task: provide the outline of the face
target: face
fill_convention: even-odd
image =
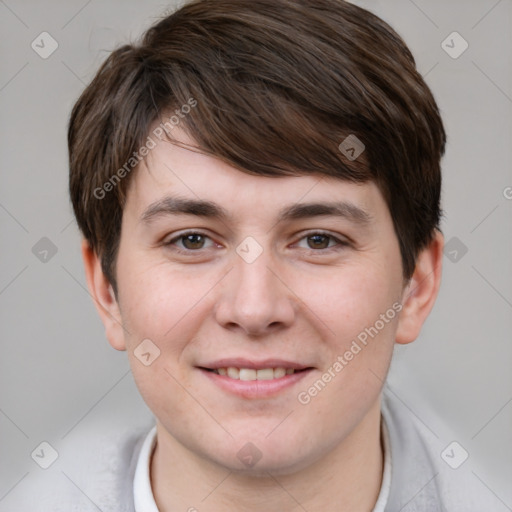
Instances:
[[[357,184],[320,176],[262,177],[245,174],[216,159],[167,143],[159,143],[132,179],[125,204],[116,270],[120,320],[125,330],[116,329],[108,336],[114,347],[127,350],[137,387],[158,421],[159,435],[208,461],[230,469],[251,468],[249,457],[260,458],[253,471],[290,472],[317,461],[350,436],[378,404],[383,380],[387,372],[399,323],[403,286],[400,250],[390,214],[380,191],[373,183]],[[191,142],[181,133],[180,140]]]

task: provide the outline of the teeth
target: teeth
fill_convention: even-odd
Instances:
[[[279,377],[275,375],[275,371],[271,368],[267,368],[265,369],[261,369],[257,370],[256,375],[257,380],[272,380],[273,378],[277,378]]]
[[[279,378],[284,377],[287,373],[289,374],[293,373],[294,371],[295,370],[291,369],[290,368],[286,370],[283,368],[275,368],[274,371],[274,378]],[[287,370],[291,371],[290,372],[290,373],[287,372]]]
[[[239,372],[239,379],[241,380],[248,381],[252,381],[257,379],[257,371],[253,369],[240,369]]]
[[[233,379],[239,379],[239,369],[234,367],[228,367],[227,370],[227,376]]]
[[[227,368],[219,368],[214,372],[220,375],[227,376],[233,379],[246,381],[263,380],[269,380],[281,378],[287,375],[294,374],[295,370],[290,368],[286,369],[282,367],[274,368],[266,368],[257,370],[244,368],[229,367]]]

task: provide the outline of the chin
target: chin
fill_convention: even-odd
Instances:
[[[269,473],[273,475],[281,475],[292,474],[307,467],[320,457],[320,452],[316,458],[315,454],[307,451],[306,445],[311,443],[311,439],[295,439],[292,433],[282,432],[274,433],[267,437],[248,432],[248,436],[237,436],[235,440],[223,447],[223,451],[211,454],[213,461],[231,471],[240,475],[245,475],[253,477],[268,477]]]

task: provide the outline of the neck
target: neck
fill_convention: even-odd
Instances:
[[[249,512],[265,510],[271,512],[286,510],[292,512],[336,510],[342,512],[364,511],[371,512],[377,500],[381,485],[384,461],[380,433],[380,400],[378,400],[349,436],[316,462],[297,472],[285,474],[272,474],[268,471],[263,477],[237,473],[193,454],[165,431],[161,424],[157,423],[157,444],[151,460],[151,480],[156,503],[161,512],[170,512],[176,510],[204,512],[209,511],[219,511],[228,512],[242,510]]]

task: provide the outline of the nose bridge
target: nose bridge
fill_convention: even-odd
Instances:
[[[235,271],[236,289],[239,301],[248,303],[255,302],[259,299],[266,299],[268,304],[275,291],[275,277],[269,269],[272,265],[272,258],[268,250],[265,254],[261,254],[253,261],[247,261],[242,257],[238,256],[236,263]]]
[[[271,271],[276,265],[275,259],[270,248],[261,246],[255,239],[248,237],[237,247],[236,252],[233,256],[233,270],[229,276],[229,280],[217,306],[217,320],[226,327],[235,325],[251,334],[263,334],[280,326],[288,325],[293,321],[294,311],[287,289],[275,275],[275,270]]]

